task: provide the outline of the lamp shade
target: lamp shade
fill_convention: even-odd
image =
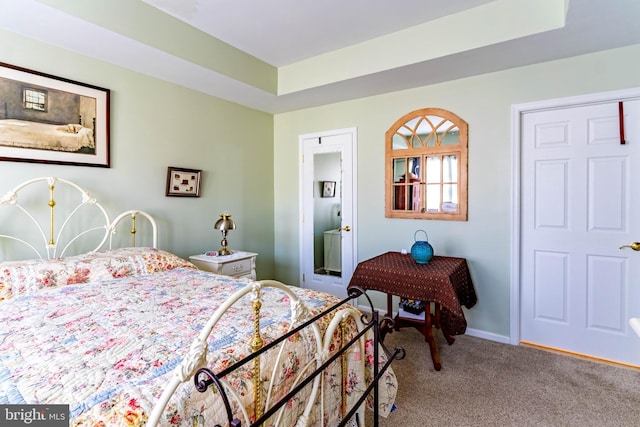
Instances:
[[[223,231],[232,230],[236,228],[236,224],[235,223],[232,219],[230,214],[220,214],[220,217],[216,222],[214,226],[215,229]]]
[[[223,238],[221,242],[221,248],[219,251],[218,255],[230,255],[232,252],[227,248],[228,243],[226,238],[228,230],[232,230],[236,228],[236,224],[231,218],[231,214],[220,214],[220,218],[215,222],[214,228],[221,231]]]

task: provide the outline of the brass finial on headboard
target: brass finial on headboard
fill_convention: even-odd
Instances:
[[[135,225],[136,217],[136,212],[131,213],[131,227],[130,231],[131,237],[131,246],[134,247],[136,246],[135,239],[136,241],[136,223]]]
[[[50,199],[48,203],[50,210],[50,237],[49,246],[55,246],[54,233],[54,208],[56,204],[54,197],[54,193],[55,185],[51,180],[49,184]]]

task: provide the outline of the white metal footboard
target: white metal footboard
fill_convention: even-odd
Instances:
[[[198,368],[203,366],[206,358],[207,348],[207,340],[213,329],[222,316],[227,312],[229,308],[246,295],[251,293],[254,307],[254,334],[251,340],[251,345],[254,352],[260,349],[262,345],[259,328],[259,311],[261,303],[261,289],[266,286],[278,288],[289,296],[291,315],[291,327],[303,321],[308,315],[308,310],[295,293],[287,286],[282,283],[270,280],[251,283],[235,293],[217,309],[190,347],[188,353],[180,364],[174,371],[171,379],[153,410],[148,421],[148,426],[156,426],[164,409],[179,385],[192,378]],[[315,324],[310,326],[318,344],[318,353],[321,349],[322,336],[319,328]],[[255,384],[254,389],[257,394],[253,399],[257,402],[261,401],[259,384]],[[318,391],[319,378],[313,385],[313,395]],[[254,363],[254,370],[259,368],[259,358],[255,358]],[[310,412],[313,399],[312,399],[304,413]],[[260,378],[259,372],[254,372],[254,377],[258,382]],[[244,416],[248,423],[248,415],[245,410]],[[233,396],[233,390],[229,391]]]
[[[218,308],[192,344],[181,364],[174,370],[170,381],[155,406],[148,420],[148,426],[156,426],[172,396],[181,384],[192,378],[199,392],[205,391],[209,385],[214,385],[218,388],[226,410],[230,425],[251,426],[250,417],[243,405],[237,405],[242,413],[232,418],[230,401],[240,402],[240,398],[236,393],[224,380],[224,376],[245,363],[253,363],[253,371],[254,391],[253,402],[256,406],[255,425],[259,425],[263,419],[275,419],[275,425],[280,425],[285,409],[285,403],[301,389],[311,384],[311,391],[301,416],[298,418],[296,426],[309,426],[311,413],[318,397],[323,395],[323,370],[332,363],[338,362],[342,364],[342,371],[345,376],[346,353],[339,352],[330,356],[330,345],[335,332],[344,327],[346,320],[353,318],[358,334],[354,339],[361,357],[356,358],[364,373],[365,355],[365,328],[359,311],[349,306],[338,308],[349,300],[344,300],[311,319],[307,308],[289,286],[272,280],[251,283],[234,293],[225,303]],[[291,319],[288,333],[269,344],[270,348],[280,345],[274,366],[279,367],[285,347],[279,343],[291,334],[304,331],[312,335],[315,348],[315,358],[301,369],[291,386],[289,393],[277,402],[273,402],[272,392],[278,368],[271,372],[264,399],[261,394],[263,387],[260,369],[260,353],[268,348],[262,348],[262,339],[260,335],[259,322],[262,288],[271,287],[279,289],[289,297]],[[254,317],[253,335],[250,343],[253,353],[235,365],[215,374],[204,367],[206,361],[208,337],[222,316],[237,302],[247,294],[251,294]],[[360,420],[364,420],[364,405],[361,404],[369,393],[369,388],[366,393],[350,412],[341,414],[341,419],[352,418],[355,413]],[[329,313],[334,314],[323,335],[315,321]],[[392,359],[404,357],[404,350],[397,349],[383,369],[387,368]],[[376,362],[374,370],[375,382],[381,373]],[[346,412],[346,393],[342,390],[343,402],[341,406]],[[378,328],[375,332],[375,346],[378,342]],[[347,379],[342,377],[343,387]],[[204,380],[200,379],[199,375],[204,375]],[[377,348],[374,356],[377,361]],[[402,351],[402,357],[396,357]],[[344,331],[339,335],[344,337]]]

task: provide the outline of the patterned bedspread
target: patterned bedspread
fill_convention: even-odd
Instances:
[[[125,276],[81,283],[74,279],[54,286],[43,286],[0,303],[0,404],[41,403],[70,404],[71,425],[144,425],[172,370],[179,364],[193,340],[219,305],[248,282],[196,270],[180,264],[167,263],[169,270],[142,267],[150,274],[127,275],[116,269],[110,272],[113,276]],[[250,353],[248,341],[252,326],[251,304],[248,299],[238,304],[218,324],[210,337],[207,366],[215,372]],[[221,404],[212,402],[213,392],[198,393],[190,380],[179,388],[165,410],[161,424],[186,426],[226,424],[226,416]],[[261,327],[265,344],[281,335],[288,324],[290,314],[286,295],[278,290],[264,293]],[[300,337],[289,342],[275,382],[290,383],[311,355],[306,354],[310,343]],[[250,367],[229,380],[251,413],[253,394]],[[338,300],[334,297],[304,289],[292,288],[315,314]],[[381,383],[381,414],[386,415],[392,407],[397,384],[390,369]],[[362,372],[355,363],[349,365],[347,393],[357,399],[371,371]],[[323,418],[327,425],[335,425],[340,413],[340,398],[325,398],[324,405],[317,404],[319,412],[314,416]],[[330,391],[341,388],[339,376],[327,375],[325,389]],[[263,379],[270,380],[268,363],[276,356],[262,357]],[[364,355],[352,354],[351,358],[365,357],[369,368],[372,362],[371,352]],[[104,257],[111,266],[119,257],[109,254]],[[15,274],[15,269],[4,270],[5,278]]]

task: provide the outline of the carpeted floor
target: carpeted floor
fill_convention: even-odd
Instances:
[[[528,347],[503,344],[464,335],[456,337],[456,342],[449,347],[439,331],[434,331],[438,341],[443,369],[437,373],[433,368],[426,341],[415,329],[407,328],[387,336],[385,343],[388,347],[403,346],[407,354],[406,358],[392,364],[399,381],[397,408],[387,419],[380,418],[380,426],[592,426],[640,426],[640,370],[633,369]],[[371,412],[367,411],[367,427],[372,425]]]

